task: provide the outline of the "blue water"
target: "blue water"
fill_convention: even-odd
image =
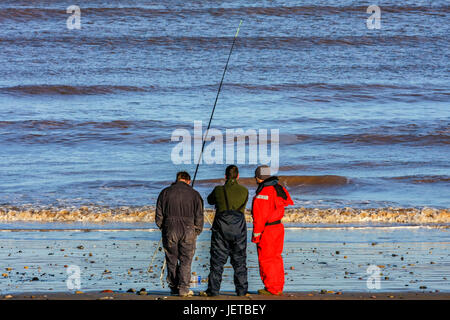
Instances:
[[[340,175],[350,179],[346,185],[300,185],[289,188],[297,206],[320,207],[382,207],[387,206],[416,207],[427,206],[448,208],[450,203],[450,140],[449,5],[447,1],[383,1],[378,3],[381,9],[381,29],[369,30],[366,25],[368,1],[260,1],[250,4],[245,1],[122,1],[118,3],[90,0],[81,2],[81,30],[67,30],[66,4],[56,1],[5,1],[0,4],[0,123],[0,205],[44,205],[68,207],[88,204],[106,206],[137,206],[154,204],[159,191],[173,180],[177,170],[195,171],[194,156],[191,164],[174,165],[169,156],[176,143],[170,141],[173,129],[186,129],[193,133],[194,120],[201,120],[205,129],[239,19],[243,21],[211,126],[224,132],[231,128],[280,130],[280,175]],[[198,179],[222,178],[226,164],[202,164]],[[251,177],[256,165],[247,162],[239,165],[243,177]],[[199,191],[206,196],[212,185],[200,185]]]

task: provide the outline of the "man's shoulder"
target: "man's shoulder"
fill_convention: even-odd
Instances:
[[[248,189],[244,186],[240,184],[236,184],[236,189],[244,193],[248,193]]]
[[[174,186],[173,185],[169,185],[171,186],[168,186],[162,189],[160,193],[161,194],[163,194],[170,190],[172,190],[170,189]]]
[[[258,195],[271,196],[275,193],[276,193],[274,186],[266,186],[261,189],[261,191],[254,197],[257,198],[258,198]]]
[[[198,191],[193,188],[191,188],[191,189],[194,194],[202,199],[201,195]]]
[[[216,186],[215,186],[212,192],[213,193],[219,192],[223,192],[223,190],[224,186],[222,185],[218,185]]]

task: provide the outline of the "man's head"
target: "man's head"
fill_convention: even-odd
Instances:
[[[257,169],[255,171],[255,177],[256,181],[259,185],[261,183],[266,179],[267,179],[271,176],[271,172],[270,167],[266,165],[264,165],[257,167]]]
[[[225,173],[225,177],[227,180],[232,179],[237,179],[239,178],[239,174],[238,167],[234,165],[231,165],[227,167]]]
[[[184,182],[188,184],[190,184],[191,180],[190,174],[185,171],[180,171],[182,172],[178,172],[176,176],[176,180],[177,182],[180,181]]]

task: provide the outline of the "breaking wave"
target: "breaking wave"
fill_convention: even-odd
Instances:
[[[287,209],[282,223],[297,223],[316,225],[327,224],[362,224],[373,223],[427,225],[450,223],[450,209],[426,208],[381,208],[371,209],[337,208],[322,209],[316,208],[299,208]],[[153,207],[138,207],[132,208],[128,207],[112,208],[87,207],[73,208],[39,208],[4,206],[0,208],[0,221],[8,222],[21,221],[48,222],[81,222],[94,223],[117,222],[154,222],[155,212]],[[214,220],[214,211],[208,208],[205,212],[206,217],[205,222]],[[249,209],[246,213],[246,221],[252,223],[252,219]]]

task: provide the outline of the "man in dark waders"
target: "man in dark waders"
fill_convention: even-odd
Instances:
[[[157,201],[156,214],[155,218],[157,226],[162,230],[162,241],[165,252],[165,256],[167,264],[167,281],[173,295],[179,294],[181,296],[190,296],[194,293],[189,290],[190,286],[191,265],[196,247],[196,238],[202,232],[204,223],[203,208],[203,200],[198,192],[189,185],[191,180],[190,175],[186,172],[178,172],[175,183],[161,191]]]
[[[238,183],[239,174],[238,169],[235,165],[231,165],[226,168],[225,177],[227,182],[222,186],[216,186],[207,199],[209,204],[216,206],[216,213],[213,224],[212,229],[210,256],[210,272],[208,282],[208,288],[205,292],[201,292],[200,295],[205,296],[215,296],[219,295],[220,288],[224,267],[229,256],[234,270],[234,279],[235,289],[238,296],[243,296],[247,294],[248,288],[246,260],[247,236],[247,231],[244,213],[248,198],[248,189]]]

